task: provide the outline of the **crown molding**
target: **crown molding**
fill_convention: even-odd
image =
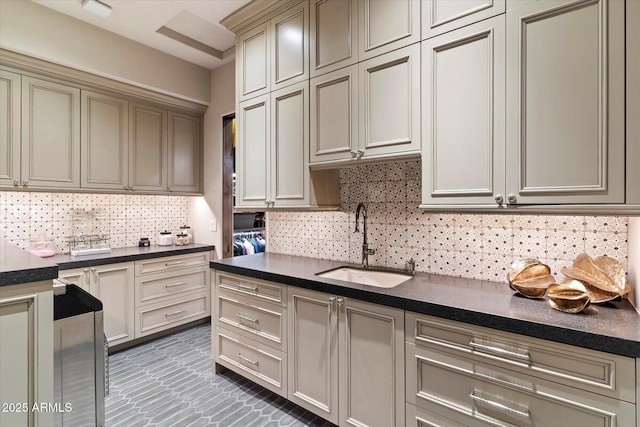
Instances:
[[[262,22],[306,0],[254,0],[237,10],[220,21],[227,29],[237,34],[242,32],[250,26],[256,23]]]

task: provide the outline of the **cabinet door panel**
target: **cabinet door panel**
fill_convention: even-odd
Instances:
[[[359,60],[370,58],[420,41],[420,0],[359,0]]]
[[[421,144],[420,137],[420,46],[417,44],[364,62],[359,63],[359,126],[360,149],[364,149],[364,157],[411,151],[419,152]]]
[[[505,83],[504,16],[499,16],[428,40],[423,43],[423,54],[422,105],[425,148],[423,152],[423,204],[494,204],[494,195],[504,192],[504,128],[505,122],[504,97]]]
[[[340,384],[340,425],[362,425],[386,427],[404,425],[405,388],[404,375],[404,311],[352,300],[348,300],[343,306],[339,306],[340,318],[339,322]]]
[[[422,0],[422,39],[426,39],[482,20],[505,12],[505,0]]]
[[[305,190],[308,186],[309,175],[308,166],[308,128],[309,115],[308,82],[305,82],[271,93],[272,110],[271,167],[272,172],[271,197],[277,207],[287,205],[301,205],[308,204],[309,196]]]
[[[167,111],[144,105],[133,104],[131,110],[130,164],[132,168],[130,172],[130,183],[136,190],[166,190],[167,186],[167,133],[166,129],[167,117]]]
[[[599,0],[575,2],[562,5],[537,2],[509,12],[507,18],[508,41],[507,45],[508,99],[507,136],[510,140],[507,156],[508,192],[517,198],[510,203],[624,203],[624,145],[624,2]]]
[[[357,66],[354,65],[322,76],[311,80],[311,102],[310,106],[311,128],[311,163],[343,159],[348,160],[355,158],[351,155],[352,150],[357,150],[358,144],[358,99]]]
[[[289,303],[288,307],[289,313],[288,338],[289,342],[288,357],[288,399],[334,423],[338,423],[338,367],[337,314],[327,294],[301,289],[290,288]]]
[[[116,344],[130,340],[134,338],[134,302],[133,263],[124,263],[122,264],[112,264],[89,269],[92,277],[91,293],[103,303],[104,330],[110,345]]]
[[[237,131],[238,135],[238,149],[236,153],[237,187],[236,206],[255,206],[264,207],[268,196],[267,191],[269,184],[268,174],[270,173],[269,159],[270,153],[270,111],[269,94],[252,100],[240,103],[238,108],[239,114]]]
[[[272,41],[272,56],[271,60],[273,84],[270,89],[274,90],[308,79],[309,60],[308,1],[303,3],[272,19],[271,23]]]
[[[311,4],[310,20],[311,34],[310,38],[311,78],[355,63],[358,59],[357,50],[357,24],[357,0],[314,0]]]
[[[201,152],[202,142],[201,129],[202,125],[199,117],[176,113],[169,111],[169,191],[196,192],[201,191],[201,169],[202,159]]]
[[[129,101],[105,95],[82,90],[81,146],[82,156],[81,179],[81,186],[88,188],[103,188],[124,189],[128,184],[128,129]]]
[[[20,178],[20,134],[21,113],[20,109],[21,103],[21,76],[4,70],[0,70],[0,185],[14,186],[14,181],[18,182]]]
[[[72,87],[28,77],[22,77],[22,179],[28,186],[45,187],[80,187],[80,90]]]
[[[239,36],[236,42],[237,59],[236,78],[237,97],[239,101],[247,99],[267,93],[270,89],[270,64],[269,54],[270,50],[269,31],[269,23],[267,22]]]

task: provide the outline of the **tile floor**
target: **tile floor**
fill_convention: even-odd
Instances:
[[[106,400],[106,427],[165,426],[236,426],[240,427],[261,426],[289,426],[293,427],[312,426],[332,427],[331,424],[257,385],[230,371],[215,376],[211,369],[211,324],[205,324],[125,350],[110,356],[110,393]]]

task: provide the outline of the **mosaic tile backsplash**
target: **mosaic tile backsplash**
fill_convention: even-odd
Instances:
[[[114,248],[137,246],[140,237],[149,237],[152,244],[156,244],[158,233],[164,230],[174,231],[187,222],[188,196],[127,195],[70,193],[24,192],[0,191],[0,236],[23,248],[27,248],[30,239],[44,235],[55,239],[56,253],[66,253],[70,250],[65,238],[77,232],[79,227],[85,227],[85,231],[94,234],[108,234],[110,238],[109,247]],[[86,224],[73,219],[74,209],[84,211],[94,211],[98,214]]]
[[[411,161],[376,165],[368,165],[342,169],[340,178],[341,190],[341,210],[334,212],[268,212],[268,251],[357,263],[361,260],[362,233],[354,233],[355,209],[359,202],[365,202],[368,214],[368,232],[369,246],[377,252],[369,257],[369,265],[403,268],[407,260],[414,257],[417,271],[503,282],[511,261],[523,257],[535,257],[548,264],[559,280],[562,276],[559,269],[571,264],[576,255],[585,252],[592,256],[605,255],[615,258],[627,268],[628,217],[559,216],[527,215],[434,214],[425,213],[418,208],[421,198],[421,161]]]

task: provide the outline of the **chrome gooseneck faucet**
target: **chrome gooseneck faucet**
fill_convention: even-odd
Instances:
[[[366,208],[363,202],[360,202],[356,208],[355,219],[355,232],[359,232],[359,228],[358,228],[360,212],[362,211],[363,219],[363,234],[362,257],[362,268],[368,268],[368,256],[375,254],[375,250],[368,247],[367,234],[367,213]]]

